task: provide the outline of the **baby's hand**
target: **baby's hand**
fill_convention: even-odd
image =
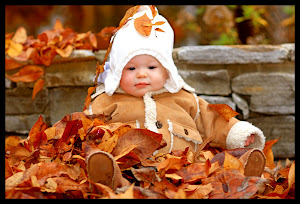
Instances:
[[[248,136],[246,141],[245,142],[245,146],[244,144],[245,147],[251,145],[249,144],[254,143],[255,137],[257,135],[253,134],[250,134],[252,135]]]

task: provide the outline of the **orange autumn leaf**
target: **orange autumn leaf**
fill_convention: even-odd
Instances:
[[[25,28],[23,27],[19,27],[15,33],[11,40],[15,42],[16,43],[21,43],[21,44],[26,42],[27,38],[27,33]]]
[[[128,19],[129,18],[133,16],[138,10],[140,6],[135,6],[130,8],[126,11],[126,12],[124,16],[121,20],[119,24],[119,27],[121,27],[126,24],[126,23]]]
[[[44,79],[38,79],[40,80],[36,81],[33,88],[32,99],[33,101],[35,98],[37,93],[42,90],[44,83]]]
[[[35,81],[44,74],[44,70],[41,67],[33,65],[29,65],[25,66],[18,72],[12,75],[11,76],[5,73],[5,76],[9,79],[14,82],[21,82],[19,81],[28,82],[33,82]]]
[[[89,87],[88,89],[88,93],[85,99],[84,107],[83,112],[88,107],[91,101],[91,94],[93,93],[97,86],[93,86],[95,87]]]
[[[244,174],[244,167],[241,161],[235,157],[231,155],[225,151],[225,156],[223,166],[226,169],[234,169],[238,170],[241,174]]]
[[[155,31],[164,32],[163,30],[159,28],[155,28]]]
[[[69,44],[69,46],[68,44],[65,48],[61,49],[62,48],[56,48],[55,50],[60,56],[64,58],[68,58],[71,54],[73,50],[73,46]]]
[[[150,20],[146,14],[146,12],[144,15],[140,17],[135,19],[134,22],[134,26],[137,31],[142,35],[145,36],[149,36],[151,32],[152,26],[151,20]]]
[[[239,114],[238,112],[234,111],[231,107],[226,104],[209,104],[209,107],[213,108],[215,110],[222,116],[227,120],[225,121],[229,121],[229,119]]]
[[[5,71],[10,70],[23,66],[23,64],[19,63],[12,59],[9,59],[5,58]]]
[[[150,5],[149,7],[150,7],[152,13],[153,19],[157,14],[157,12],[154,5]]]
[[[64,30],[63,26],[62,25],[62,24],[59,19],[56,19],[54,27],[54,30]]]
[[[266,158],[266,166],[270,168],[270,169],[274,169],[276,166],[274,162],[274,157],[272,149],[272,146],[280,139],[274,139],[276,140],[271,140],[266,142],[264,147],[263,152]]]

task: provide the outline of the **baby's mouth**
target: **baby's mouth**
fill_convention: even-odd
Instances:
[[[145,87],[149,85],[149,84],[145,82],[141,82],[135,85],[137,87]]]

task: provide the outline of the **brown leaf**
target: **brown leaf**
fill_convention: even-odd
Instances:
[[[239,114],[238,112],[234,111],[231,107],[226,104],[209,104],[209,107],[213,108],[215,110],[222,116],[227,120],[225,121],[229,121],[229,119]]]
[[[145,36],[149,36],[151,32],[152,28],[152,24],[151,21],[146,14],[146,12],[144,15],[140,17],[135,19],[134,22],[134,26],[137,31],[142,35]]]
[[[5,75],[7,78],[14,82],[20,82],[18,81],[29,82],[33,82],[35,81],[44,74],[44,70],[41,67],[33,65],[29,65],[25,66],[18,72],[10,76],[11,75],[5,74]]]
[[[37,93],[42,90],[44,83],[44,79],[40,79],[36,81],[33,88],[32,96],[32,100],[34,100]]]
[[[162,140],[162,135],[157,133],[155,133],[146,129],[130,129],[130,130],[119,136],[119,137],[117,145],[112,153],[114,156],[119,155],[122,151],[124,149],[128,146],[131,145],[137,145],[132,152],[136,153],[140,161],[147,159],[154,151],[160,147],[160,144]]]
[[[209,174],[209,170],[211,166],[210,161],[208,160],[204,163],[193,163],[186,167],[183,167],[175,173],[182,177],[185,183],[194,183],[200,180],[201,179],[206,178]]]

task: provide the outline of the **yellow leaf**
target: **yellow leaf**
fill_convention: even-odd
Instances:
[[[21,54],[21,53],[23,49],[23,45],[19,43],[15,43],[15,42],[11,40],[9,44],[9,47],[7,51],[8,56],[12,57],[13,58]]]
[[[294,161],[291,166],[289,171],[288,180],[288,186],[291,187],[295,182],[295,161]]]
[[[225,157],[223,167],[226,169],[236,169],[242,174],[244,174],[244,167],[240,160],[233,156],[229,154],[225,151]]]

